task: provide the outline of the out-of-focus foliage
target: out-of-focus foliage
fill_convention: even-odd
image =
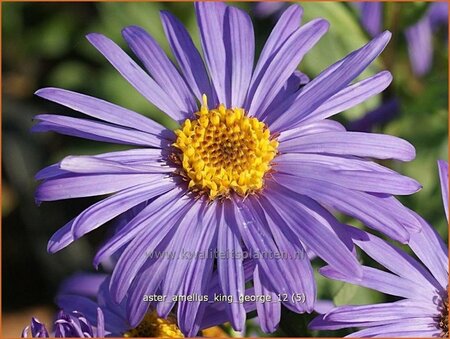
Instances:
[[[93,95],[129,108],[167,125],[171,121],[139,95],[87,41],[83,36],[90,32],[99,32],[106,35],[128,51],[120,33],[122,28],[128,25],[139,25],[148,30],[168,53],[169,49],[159,19],[159,10],[169,10],[181,19],[191,33],[197,46],[199,42],[192,3],[6,3],[2,3],[3,55],[3,105],[2,109],[3,175],[2,189],[3,233],[3,312],[9,312],[40,304],[51,304],[60,280],[77,270],[92,270],[91,261],[96,249],[109,230],[104,226],[55,255],[46,254],[46,244],[51,234],[96,199],[81,199],[69,202],[44,203],[38,208],[34,203],[33,193],[36,183],[32,177],[37,171],[69,154],[93,154],[123,148],[49,133],[36,135],[29,134],[33,116],[39,113],[74,113],[33,96],[33,91],[46,86],[61,87]],[[388,162],[389,166],[420,181],[423,185],[423,190],[413,196],[400,198],[406,205],[420,214],[434,226],[446,240],[448,233],[440,193],[436,159],[447,159],[448,121],[448,97],[447,74],[448,47],[445,27],[435,34],[433,67],[427,76],[416,78],[411,71],[403,29],[422,16],[426,9],[425,3],[385,3],[384,27],[392,31],[393,37],[386,51],[361,77],[366,77],[386,68],[393,72],[394,80],[386,92],[335,118],[346,124],[393,97],[399,98],[401,110],[393,121],[376,126],[373,131],[402,137],[414,144],[417,150],[417,158],[410,163]],[[367,42],[369,37],[360,24],[357,10],[353,4],[334,2],[304,2],[304,23],[316,17],[323,17],[331,23],[329,32],[305,58],[298,68],[312,78],[328,66]],[[337,304],[359,304],[387,301],[388,297],[370,290],[328,280],[317,274],[319,299],[332,300]],[[280,329],[272,336],[327,336],[344,335],[349,332],[320,332],[307,330],[306,325],[314,315],[298,315],[284,309]],[[265,18],[253,18],[258,53],[276,20],[276,15]],[[246,336],[263,335],[254,318],[247,322]],[[254,14],[255,3],[236,3],[240,7]],[[318,268],[324,264],[317,260],[313,264]],[[369,258],[363,257],[365,263],[373,265]],[[362,227],[351,219],[344,220]],[[227,326],[227,333],[234,334]]]

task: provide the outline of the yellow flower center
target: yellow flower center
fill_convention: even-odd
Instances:
[[[153,311],[147,313],[141,323],[135,328],[125,333],[123,337],[149,337],[172,338],[184,338],[184,336],[177,326],[176,323],[176,319],[173,315],[169,315],[167,319],[162,318],[158,317],[157,312]]]
[[[177,153],[174,158],[180,165],[179,173],[189,182],[189,187],[192,191],[208,195],[211,200],[216,198],[227,197],[233,191],[242,196],[255,192],[263,188],[265,174],[271,169],[271,162],[277,153],[278,141],[270,135],[270,131],[264,123],[253,117],[249,117],[245,115],[244,109],[238,108],[228,109],[222,104],[215,109],[209,111],[205,94],[200,111],[196,112],[197,119],[191,121],[190,119],[185,120],[181,128],[175,131],[177,138],[173,145],[182,152]]]

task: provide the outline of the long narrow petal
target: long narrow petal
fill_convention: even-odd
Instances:
[[[441,192],[443,203],[444,208],[447,220],[448,220],[448,214],[449,198],[448,194],[449,188],[448,178],[449,180],[448,168],[448,164],[446,161],[442,160],[438,160],[438,165],[440,181]]]
[[[443,289],[446,289],[448,282],[448,274],[449,270],[448,259],[448,247],[434,228],[429,225],[423,218],[416,214],[417,219],[420,221],[422,227],[421,231],[411,235],[411,239],[409,243],[409,246],[430,271],[434,277],[439,282]]]
[[[71,231],[72,226],[73,222],[75,219],[70,220],[67,224],[60,228],[53,234],[48,243],[47,247],[47,251],[52,254],[55,253],[71,244],[74,240],[75,240]]]
[[[354,228],[348,229],[352,234],[353,242],[372,258],[393,273],[394,273],[405,279],[421,283],[424,287],[428,286],[431,294],[434,290],[442,288],[428,270],[427,270],[419,263],[404,251],[394,246],[378,237]]]
[[[115,267],[111,280],[110,288],[111,294],[116,302],[120,302],[125,296],[131,283],[141,268],[147,260],[151,260],[153,255],[158,256],[158,245],[163,242],[167,245],[174,235],[174,234],[183,233],[184,229],[179,226],[179,222],[184,216],[180,213],[166,213],[171,210],[166,206],[163,211],[153,211],[157,216],[151,219],[154,222],[153,227],[148,227],[147,223],[143,224],[147,227],[129,242],[127,246],[121,255]],[[169,258],[162,258],[165,260],[172,260]],[[193,211],[198,211],[194,207]],[[176,228],[180,232],[175,232]],[[136,223],[133,219],[131,222]],[[129,224],[127,228],[131,228]],[[138,221],[140,219],[138,214]]]
[[[345,132],[346,130],[344,126],[340,123],[336,121],[330,120],[324,120],[315,122],[300,124],[298,127],[281,132],[278,138],[280,144],[289,140],[296,139],[297,137],[326,132]]]
[[[72,230],[75,238],[78,238],[102,225],[108,221],[130,209],[142,202],[149,200],[166,192],[174,188],[176,184],[169,180],[161,180],[151,183],[146,183],[129,188],[119,192],[91,206],[78,215],[78,216],[73,223]]]
[[[261,215],[258,211],[253,209],[251,204],[246,201],[235,200],[233,208],[235,209],[234,214],[235,221],[241,233],[244,242],[247,248],[255,253],[267,253],[271,255],[261,255],[256,258],[261,270],[264,272],[270,283],[277,293],[291,296],[297,293],[304,293],[302,283],[298,278],[292,275],[291,263],[280,255],[276,255],[279,251],[268,228],[265,215]],[[303,302],[297,302],[291,303],[292,299],[289,298],[290,305],[295,308],[297,312],[305,312],[307,307]],[[227,213],[233,213],[230,211],[226,208]]]
[[[196,245],[193,253],[199,257],[191,259],[182,283],[181,295],[205,295],[208,291],[211,276],[213,270],[214,258],[210,256],[211,251],[217,248],[217,224],[221,221],[222,209],[221,204],[213,204],[209,208],[213,210],[211,218],[208,221],[207,214],[203,225],[199,225],[202,229],[196,241]],[[178,323],[181,331],[189,337],[195,336],[200,329],[201,320],[205,314],[206,303],[202,301],[197,300],[193,301],[185,301],[178,304]]]
[[[205,59],[219,102],[229,107],[229,102],[227,102],[227,90],[229,89],[226,73],[227,68],[226,61],[226,52],[223,40],[224,34],[223,27],[226,5],[220,2],[195,2],[195,9],[200,35],[202,47]]]
[[[214,206],[207,206],[206,203],[199,201],[189,210],[187,214],[183,216],[178,227],[178,231],[174,235],[170,244],[166,250],[173,251],[176,260],[172,260],[167,270],[166,276],[163,282],[162,289],[162,294],[167,296],[167,301],[159,303],[157,309],[159,316],[166,317],[174,306],[173,296],[181,294],[181,290],[184,280],[196,253],[196,248],[200,245],[199,241],[205,234],[205,228],[210,225],[210,219],[213,218]]]
[[[353,52],[324,71],[317,77],[306,85],[297,97],[297,99],[285,113],[278,117],[273,121],[268,121],[271,131],[282,131],[294,127],[300,122],[305,120],[310,115],[323,103],[344,88],[362,72],[383,50],[390,39],[391,33],[386,31],[358,50]]]
[[[430,298],[430,294],[428,289],[423,287],[419,282],[414,282],[397,276],[391,273],[382,271],[371,267],[362,266],[363,272],[362,278],[358,279],[349,275],[345,275],[329,266],[325,266],[320,269],[319,272],[326,277],[330,279],[338,280],[376,290],[383,293],[395,296],[416,300],[420,300],[429,302]]]
[[[50,114],[42,114],[35,117],[38,123],[31,128],[32,132],[44,132],[53,131],[61,134],[99,141],[111,143],[135,145],[149,147],[160,147],[169,144],[160,138],[147,133],[118,126],[107,123],[99,122],[92,120],[82,119]]]
[[[303,243],[326,262],[343,272],[352,275],[356,278],[361,275],[361,268],[356,258],[336,235],[310,215],[300,203],[297,203],[285,194],[279,192],[285,192],[282,187],[271,187],[270,192],[266,197],[270,205],[266,205],[266,211],[270,216],[274,223],[283,227],[289,227],[300,239]]]
[[[316,121],[324,119],[349,109],[365,101],[371,97],[380,93],[388,87],[392,80],[392,76],[390,72],[386,71],[382,71],[382,72],[347,87],[335,94],[331,98],[321,105],[311,114],[309,118],[303,121]]]
[[[231,72],[231,107],[243,107],[244,102],[252,75],[253,64],[255,45],[255,41],[253,27],[250,17],[243,11],[231,6],[229,6],[225,15],[225,48],[227,52],[227,64],[229,59],[230,68],[227,72]]]
[[[266,286],[267,282],[267,278],[264,277],[264,273],[260,271],[258,265],[256,265],[254,273],[254,281],[255,295],[263,296],[267,297],[271,297],[272,300],[267,302],[256,302],[256,307],[258,315],[258,319],[262,330],[266,333],[271,333],[275,331],[278,327],[279,323],[281,319],[281,304],[278,300],[278,295],[270,287]]]
[[[259,80],[252,97],[251,105],[248,110],[248,115],[254,115],[259,111],[263,111],[268,107],[282,87],[295,70],[305,54],[313,47],[326,32],[329,26],[328,22],[322,19],[316,19],[301,27],[292,34],[280,48],[274,56]]]
[[[301,7],[297,5],[290,5],[283,13],[276,24],[266,42],[261,53],[254,71],[251,81],[250,89],[246,101],[245,107],[248,108],[261,78],[278,50],[283,45],[290,35],[300,27],[301,19],[303,11]],[[258,114],[263,112],[257,112]]]
[[[408,195],[416,192],[422,187],[419,183],[413,179],[399,174],[393,171],[385,172],[380,172],[371,170],[355,169],[339,169],[321,163],[305,161],[304,154],[298,154],[293,153],[289,154],[283,154],[277,157],[277,163],[274,167],[278,172],[285,173],[295,176],[305,178],[312,178],[326,182],[330,182],[348,188],[367,192],[384,193],[399,195]]]
[[[217,267],[219,275],[221,288],[224,295],[231,295],[234,301],[226,306],[226,310],[233,328],[238,332],[243,330],[246,317],[243,304],[239,302],[239,298],[245,293],[245,283],[243,266],[243,251],[240,242],[240,237],[238,231],[232,222],[228,223],[224,216],[218,227],[218,237],[217,248],[219,255],[217,259]]]
[[[340,306],[332,310],[325,315],[325,319],[327,320],[339,322],[347,322],[350,327],[357,327],[359,322],[384,321],[388,322],[391,321],[415,318],[430,317],[435,316],[437,312],[436,307],[432,302],[428,303],[424,303],[423,301],[410,300],[406,299],[395,302],[368,305],[348,306]]]
[[[208,99],[208,103],[215,107],[216,107],[218,103],[214,91],[211,86],[207,72],[203,61],[188,32],[178,19],[170,13],[166,11],[161,11],[160,16],[166,36],[172,51],[182,71],[187,83],[200,102],[202,102],[202,95],[206,94]]]
[[[148,225],[157,225],[154,227],[160,227],[164,230],[164,225],[158,225],[156,221],[168,219],[173,214],[182,213],[183,209],[190,205],[189,200],[184,196],[184,192],[179,189],[174,189],[157,198],[150,203],[141,211],[136,215],[122,228],[102,245],[98,251],[94,259],[94,265],[98,266],[100,262],[105,260],[116,252],[123,246],[137,237],[146,229]]]
[[[433,56],[433,34],[430,19],[429,17],[424,17],[416,23],[405,30],[405,34],[407,43],[409,56],[413,72],[418,76],[423,76],[431,69]]]
[[[379,2],[365,2],[361,3],[355,3],[360,5],[361,16],[361,20],[362,24],[367,31],[371,36],[375,36],[381,32],[383,19],[383,3]]]
[[[288,153],[292,152],[297,153],[318,153],[367,157],[382,159],[395,159],[403,161],[409,161],[415,159],[415,150],[413,146],[405,140],[390,135],[356,132],[325,132],[323,133],[311,134],[299,137],[280,143],[279,150],[281,152]]]
[[[56,88],[44,88],[35,92],[36,95],[51,101],[58,103],[74,110],[104,121],[122,126],[131,128],[146,132],[155,136],[161,136],[166,129],[165,127],[149,119],[142,115],[122,107],[103,100],[79,93],[67,90]],[[157,142],[155,146],[159,144]]]
[[[418,220],[402,206],[394,203],[387,197],[379,197],[360,191],[350,190],[341,186],[331,183],[324,184],[322,181],[314,179],[302,179],[298,177],[276,174],[276,181],[291,190],[300,194],[308,196],[324,205],[329,206],[354,217],[362,221],[368,226],[378,230],[401,242],[406,242],[410,236],[408,230],[412,231],[416,231],[420,230],[420,225]]]
[[[174,119],[174,120],[179,121],[186,117],[186,112],[182,112],[169,95],[165,93],[163,89],[145,72],[116,44],[113,41],[102,35],[97,33],[92,33],[86,36],[90,43],[105,56],[108,60],[130,84],[150,102]]]
[[[138,57],[153,78],[164,91],[175,102],[182,112],[186,113],[186,117],[190,117],[198,108],[194,97],[191,93],[184,80],[180,75],[178,71],[162,49],[154,39],[142,28],[135,26],[128,26],[121,32],[131,49]]]
[[[312,312],[316,298],[316,287],[313,270],[308,256],[298,236],[288,227],[279,224],[273,218],[269,212],[272,207],[266,199],[262,198],[258,199],[251,199],[252,206],[256,213],[265,214],[265,219],[279,251],[288,269],[287,276],[299,282],[299,289],[295,291],[299,300],[293,299],[294,295],[289,295],[289,301],[283,304],[295,312],[298,308],[297,303],[302,303],[307,312]]]
[[[424,338],[439,337],[441,332],[435,325],[436,320],[432,317],[425,317],[421,319],[414,319],[414,321],[408,322],[402,321],[364,329],[353,333],[347,336],[349,338],[353,337],[357,338],[366,337],[373,337],[392,338],[405,337],[410,338],[414,337],[419,338]]]
[[[114,173],[168,173],[173,172],[173,169],[163,163],[153,162],[146,162],[142,164],[136,161],[130,164],[130,163],[121,162],[116,160],[104,159],[93,156],[68,156],[61,161],[59,165],[61,169],[72,173],[87,174]]]
[[[136,185],[159,181],[165,177],[159,174],[99,174],[97,175],[75,175],[63,178],[49,179],[40,184],[36,190],[35,197],[37,201],[50,201],[83,197],[103,195],[113,193]]]

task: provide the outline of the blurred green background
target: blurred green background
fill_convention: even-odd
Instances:
[[[33,96],[34,91],[45,86],[62,87],[99,97],[139,112],[164,124],[169,121],[133,89],[85,39],[84,35],[90,32],[99,32],[108,36],[128,51],[120,33],[122,28],[130,24],[142,26],[153,35],[165,50],[169,51],[159,19],[159,10],[167,9],[179,17],[194,37],[194,42],[198,45],[198,34],[192,3],[131,3],[2,3],[2,40],[3,62],[2,125],[3,158],[2,169],[2,250],[2,298],[4,330],[11,335],[19,335],[18,330],[27,324],[19,316],[34,306],[52,310],[55,293],[61,280],[79,270],[93,270],[91,263],[96,248],[108,232],[107,227],[103,227],[53,256],[46,253],[46,244],[52,233],[97,199],[79,199],[35,205],[33,193],[37,184],[33,177],[38,170],[70,154],[92,154],[123,148],[49,133],[31,135],[32,117],[40,113],[72,114],[68,110]],[[434,226],[446,240],[448,233],[440,195],[436,159],[447,159],[448,123],[448,47],[446,26],[435,32],[433,66],[428,75],[418,78],[412,74],[404,34],[404,25],[413,21],[423,13],[423,6],[406,2],[385,4],[385,17],[394,12],[401,18],[394,26],[392,20],[385,19],[384,27],[392,30],[393,37],[387,50],[362,76],[366,77],[386,68],[393,73],[394,81],[384,93],[335,118],[346,125],[391,98],[397,98],[401,110],[391,121],[374,126],[373,131],[391,134],[404,138],[414,144],[417,150],[417,158],[409,163],[385,162],[388,166],[421,182],[424,187],[419,193],[401,199],[406,205],[420,214]],[[298,68],[312,78],[326,67],[367,42],[370,38],[360,25],[358,12],[352,4],[325,2],[304,2],[304,22],[316,17],[324,17],[332,23],[329,31]],[[332,299],[336,304],[351,303],[358,304],[391,300],[377,292],[326,280],[318,276],[320,299]],[[333,333],[308,331],[305,326],[312,316],[297,315],[284,310],[281,327],[273,336],[298,336],[337,335]],[[256,3],[236,3],[251,14],[254,23],[258,53],[276,21],[277,13],[267,17],[257,16]],[[254,320],[249,320],[246,335],[260,335]],[[318,268],[322,262],[314,262]],[[340,336],[349,332],[341,331]]]

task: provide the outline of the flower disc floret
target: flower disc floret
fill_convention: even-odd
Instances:
[[[204,102],[199,111],[195,113],[197,119],[192,120],[186,119],[181,128],[175,131],[177,138],[174,145],[180,152],[176,154],[180,164],[180,172],[189,183],[189,189],[204,194],[208,194],[210,199],[229,196],[233,191],[240,195],[244,196],[262,189],[264,185],[264,176],[271,168],[271,162],[277,154],[278,141],[272,137],[265,123],[261,122],[256,118],[246,116],[244,109],[240,108],[227,109],[222,103],[215,109],[209,110],[204,96]]]

